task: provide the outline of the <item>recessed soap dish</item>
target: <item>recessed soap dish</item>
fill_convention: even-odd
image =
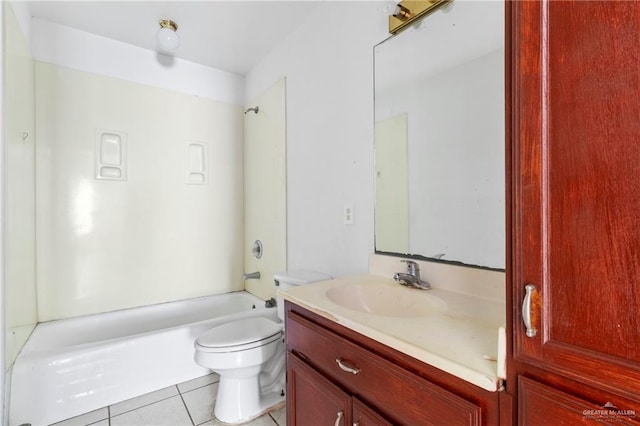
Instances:
[[[127,161],[126,148],[127,134],[123,132],[97,129],[95,143],[95,178],[102,180],[116,180],[127,181]]]

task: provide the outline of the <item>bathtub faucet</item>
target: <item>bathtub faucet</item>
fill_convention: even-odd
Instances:
[[[243,276],[243,280],[256,279],[260,279],[261,275],[260,276],[260,272],[253,272],[251,273],[244,273]]]

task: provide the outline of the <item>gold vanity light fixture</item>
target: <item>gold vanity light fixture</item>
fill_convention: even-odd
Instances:
[[[403,0],[397,4],[396,8],[393,14],[389,16],[389,32],[394,35],[418,19],[434,11],[439,7],[453,0]]]

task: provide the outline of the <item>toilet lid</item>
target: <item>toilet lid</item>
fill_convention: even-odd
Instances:
[[[281,323],[277,323],[265,317],[254,317],[250,318],[242,319],[220,325],[208,331],[199,337],[196,342],[200,347],[209,348],[230,349],[242,346],[259,346],[260,343],[267,343],[282,334],[283,327]]]
[[[328,275],[322,273],[310,271],[287,271],[274,274],[274,280],[281,282],[286,282],[292,285],[298,285],[328,280],[332,279],[332,277]]]

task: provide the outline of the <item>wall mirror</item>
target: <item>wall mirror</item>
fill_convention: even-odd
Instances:
[[[375,225],[376,252],[415,255],[495,269],[505,269],[504,102],[504,3],[499,1],[453,1],[402,32],[389,38],[375,47],[375,171],[376,178]]]

